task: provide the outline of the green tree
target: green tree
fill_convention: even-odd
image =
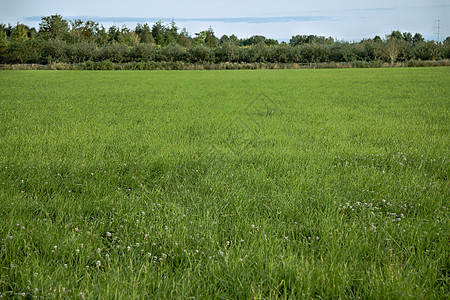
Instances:
[[[26,25],[17,23],[17,24],[13,29],[11,35],[11,39],[14,41],[25,41],[29,39],[29,35],[30,31],[28,27]]]
[[[54,62],[65,62],[67,61],[66,52],[67,44],[65,41],[58,39],[50,39],[44,41],[41,56],[41,62],[50,64]]]
[[[378,43],[378,42],[382,43],[383,41],[381,37],[377,35],[373,38],[373,41]]]
[[[94,42],[99,33],[100,29],[99,24],[93,21],[87,20],[89,21],[83,22],[84,21],[77,19],[79,20],[70,21],[70,28],[69,35],[72,43],[73,42],[78,42],[83,41]]]
[[[219,44],[219,40],[214,34],[214,30],[210,27],[209,26],[208,30],[205,30],[198,33],[195,33],[196,37],[195,36],[194,40],[197,45],[205,45],[209,47],[214,47],[218,45]]]
[[[419,33],[416,33],[412,39],[412,43],[415,44],[417,44],[424,41],[424,40],[423,36]]]
[[[99,60],[108,60],[112,62],[120,63],[128,61],[129,57],[128,52],[128,48],[126,45],[115,42],[111,42],[113,43],[108,44],[101,48],[101,50],[99,56]]]
[[[125,26],[127,25],[124,25],[120,33],[122,37],[122,43],[128,46],[131,46],[139,44],[140,41],[139,38],[138,34],[136,32],[132,31]]]
[[[408,32],[404,32],[402,35],[403,40],[410,45],[413,44],[413,38],[412,34]]]
[[[10,23],[9,25],[8,23],[8,25],[0,23],[0,31],[2,31],[7,35],[5,36],[10,37],[11,35],[11,31],[12,33],[13,28]]]
[[[153,45],[148,43],[142,43],[132,47],[130,51],[130,56],[133,61],[150,61],[155,59],[155,52],[156,52]]]
[[[292,36],[289,42],[290,45],[293,46],[297,46],[303,44],[307,42],[307,36],[303,35],[295,35],[297,36]]]
[[[450,36],[448,36],[443,42],[443,46],[441,51],[442,55],[442,57],[446,59],[450,59]]]
[[[66,49],[66,55],[69,62],[74,63],[79,63],[87,61],[93,61],[96,55],[96,49],[95,44],[92,43],[87,41],[83,41],[78,43],[68,45]]]
[[[164,46],[169,44],[175,41],[174,37],[173,36],[173,29],[169,28],[163,24],[162,20],[158,20],[152,27],[152,33],[155,43],[158,45]]]
[[[266,44],[266,37],[259,35],[255,35],[251,37],[250,38],[241,40],[240,44],[243,46],[249,46],[259,44],[259,43]]]
[[[122,44],[124,41],[124,39],[122,33],[118,27],[114,25],[109,28],[107,33],[108,37],[108,41],[111,43],[115,42],[118,43]]]
[[[279,42],[277,40],[273,39],[266,39],[265,44],[269,46],[274,46],[279,45]]]
[[[214,60],[214,53],[211,49],[210,47],[206,47],[205,45],[194,45],[194,46],[189,49],[188,48],[188,53],[189,61],[195,63],[202,63],[213,62]]]
[[[184,47],[189,47],[191,43],[191,38],[189,35],[189,34],[185,28],[183,28],[177,38],[177,43]]]
[[[148,24],[141,25],[143,24],[138,23],[135,29],[136,34],[138,35],[141,43],[150,44],[154,43],[154,39],[150,28]]]
[[[61,15],[56,14],[46,17],[42,17],[41,20],[39,31],[40,36],[45,39],[56,38],[63,39],[67,38],[67,35],[69,31],[69,25],[67,21],[63,19]]]
[[[440,58],[440,48],[438,44],[436,42],[432,41],[423,41],[415,44],[411,51],[412,53],[412,57],[416,59],[425,60],[435,60]]]
[[[392,31],[392,33],[388,36],[390,37],[397,40],[401,40],[403,39],[403,35],[402,34],[399,30],[394,30],[396,31]]]
[[[9,44],[9,40],[8,42],[6,31],[0,29],[0,62],[4,63],[6,59],[6,55]]]
[[[268,54],[269,54],[267,48],[264,43],[260,43],[244,48],[245,49],[243,57],[243,61],[251,63],[258,62],[267,62]]]
[[[227,41],[220,46],[216,48],[215,53],[216,62],[234,62],[237,60],[239,52],[238,46],[233,43],[229,41]]]
[[[273,49],[273,54],[270,62],[286,63],[291,62],[291,55],[290,55],[292,47],[291,47],[286,44],[280,44],[282,45],[275,46]]]
[[[100,25],[97,32],[95,37],[95,41],[97,45],[104,45],[108,43],[109,37],[107,32],[103,26],[104,25]]]
[[[309,44],[304,44],[300,46],[300,48],[302,52],[302,56],[305,60],[305,62],[313,63],[318,62],[326,62],[330,60],[330,50],[329,46],[321,44],[313,43],[307,43]]]
[[[363,46],[365,50],[366,56],[366,60],[372,61],[375,60],[381,60],[383,57],[384,46],[382,41],[380,37],[379,39],[373,38],[375,39],[370,39],[366,40],[363,42]]]
[[[36,63],[40,62],[41,58],[42,48],[42,43],[37,39],[29,39],[24,41],[12,41],[9,46],[7,50],[6,57],[7,62],[12,63]]]
[[[187,57],[186,49],[178,44],[176,43],[172,43],[161,49],[160,56],[160,60],[163,61],[173,62],[174,61],[186,61]]]

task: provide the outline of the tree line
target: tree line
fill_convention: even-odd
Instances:
[[[159,21],[152,24],[138,24],[134,29],[112,26],[107,29],[95,21],[67,20],[60,15],[56,14],[41,18],[38,30],[19,23],[15,26],[0,24],[0,63],[6,64],[29,63],[48,64],[57,63],[108,62],[117,63],[140,62],[175,62],[198,63],[310,63],[333,62],[376,61],[393,63],[398,61],[419,60],[438,60],[450,58],[450,36],[442,42],[426,41],[420,33],[414,33],[395,31],[383,38],[377,36],[356,42],[346,42],[327,37],[312,35],[295,35],[287,43],[257,35],[247,38],[239,38],[235,35],[216,37],[212,28],[196,33],[193,37],[184,29],[179,29],[174,21],[168,24]]]

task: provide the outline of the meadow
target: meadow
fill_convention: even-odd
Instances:
[[[449,297],[449,153],[450,67],[431,68],[223,71],[0,71],[0,298],[159,298],[240,299],[283,298],[443,299]]]

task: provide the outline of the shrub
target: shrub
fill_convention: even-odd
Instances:
[[[136,62],[145,61],[150,61],[155,59],[156,55],[156,51],[155,47],[151,44],[137,44],[130,49],[130,57],[132,61],[138,61]]]
[[[96,55],[96,48],[95,44],[83,41],[81,42],[69,45],[66,48],[66,54],[67,60],[68,62],[77,63],[84,62],[89,60],[93,60]]]
[[[125,45],[114,42],[109,44],[108,44],[101,48],[99,57],[98,58],[102,61],[107,60],[111,62],[115,62],[120,63],[125,62],[129,60],[128,51],[128,47]]]

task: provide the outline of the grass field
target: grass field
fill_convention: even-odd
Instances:
[[[396,299],[403,298],[449,298],[449,254],[449,153],[450,67],[437,68],[241,71],[138,71],[0,71],[0,293],[1,297],[160,298],[330,298]]]

